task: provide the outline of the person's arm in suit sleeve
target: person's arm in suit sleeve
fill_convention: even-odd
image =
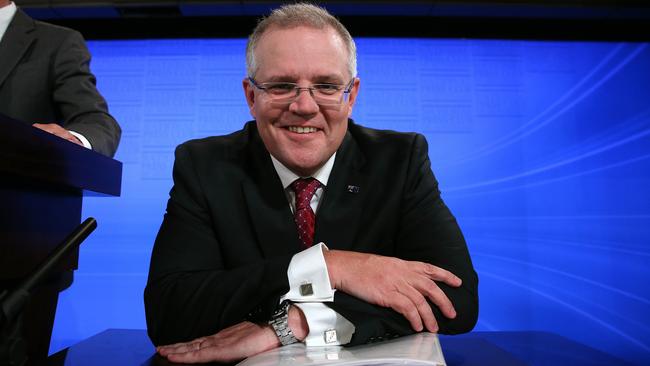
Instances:
[[[145,292],[145,308],[149,335],[155,345],[161,345],[192,340],[196,338],[214,334],[225,328],[244,321],[263,322],[268,320],[277,306],[279,299],[289,288],[286,273],[292,255],[285,255],[263,259],[233,268],[227,268],[222,260],[220,246],[213,226],[200,182],[200,178],[195,171],[190,151],[182,145],[177,148],[173,173],[174,185],[171,191],[166,213],[154,245],[148,283]]]
[[[460,287],[453,287],[436,280],[438,286],[450,300],[456,312],[454,319],[444,316],[438,306],[428,301],[437,322],[440,333],[451,334],[467,332],[473,328],[478,318],[478,278],[474,270],[464,238],[455,219],[441,198],[437,182],[431,170],[426,140],[420,135],[415,135],[411,151],[406,183],[402,193],[403,199],[400,226],[395,245],[396,257],[405,260],[429,263],[449,271],[461,279],[462,283]],[[356,329],[349,346],[361,344],[413,333],[413,327],[403,316],[392,309],[372,304],[338,289],[333,303],[328,303],[334,310],[352,322]]]
[[[52,100],[57,106],[63,126],[67,130],[76,132],[88,140],[93,150],[111,157],[115,154],[121,135],[121,130],[118,124],[108,111],[107,103],[97,89],[95,76],[90,72],[90,63],[91,57],[84,40],[80,33],[74,31],[69,33],[57,49],[53,59]]]

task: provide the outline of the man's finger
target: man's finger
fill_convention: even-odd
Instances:
[[[436,283],[430,280],[423,278],[422,280],[418,281],[415,285],[418,291],[426,296],[434,304],[439,308],[444,316],[448,318],[452,319],[456,317],[456,312],[454,307],[452,303],[444,292],[440,288]]]
[[[55,135],[59,137],[67,140],[76,144],[83,146],[83,144],[79,139],[64,128],[54,123],[46,124],[42,124],[36,123],[32,125],[32,126]]]
[[[410,322],[412,329],[418,332],[422,331],[423,327],[422,320],[418,311],[418,310],[410,299],[406,296],[400,293],[396,293],[391,300],[390,305],[391,308],[401,314]]]
[[[232,361],[226,358],[226,355],[216,347],[206,347],[198,350],[182,353],[173,353],[168,355],[167,358],[169,361],[177,363],[199,363],[227,361]]]
[[[443,282],[449,285],[454,287],[458,287],[462,285],[462,280],[451,272],[439,267],[426,263],[422,263],[422,270],[430,279]]]
[[[32,125],[32,126],[40,129],[47,132],[57,135],[61,133],[61,131],[66,131],[65,129],[57,124],[53,123],[45,124],[36,123]]]
[[[166,356],[173,353],[182,353],[200,349],[198,346],[200,343],[196,342],[189,342],[191,343],[177,344],[179,345],[160,347],[157,352],[163,356]]]
[[[400,290],[413,304],[417,310],[419,316],[423,324],[429,332],[438,332],[437,322],[433,314],[433,312],[425,297],[417,290],[409,285],[402,288]]]
[[[167,345],[157,347],[157,352],[164,356],[171,353],[181,353],[199,349],[202,342],[204,342],[206,338],[202,337],[188,342],[183,342]]]

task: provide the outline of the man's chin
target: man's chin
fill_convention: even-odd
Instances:
[[[298,175],[303,176],[311,176],[319,169],[324,165],[324,162],[319,159],[301,159],[299,160],[293,160],[288,163],[290,164],[285,164],[288,168]]]

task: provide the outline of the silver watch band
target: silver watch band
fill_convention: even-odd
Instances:
[[[280,305],[274,313],[268,323],[271,325],[283,346],[299,342],[297,338],[293,334],[288,324],[288,310],[291,304],[291,301],[284,300]]]

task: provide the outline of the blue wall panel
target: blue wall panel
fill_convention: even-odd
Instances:
[[[358,39],[361,93],[353,116],[359,123],[373,127],[424,132],[429,142],[432,165],[446,200],[462,226],[480,277],[481,311],[477,330],[550,330],[639,364],[650,362],[650,287],[645,284],[650,277],[650,107],[650,51],[648,44],[634,43],[400,39]],[[142,298],[153,240],[161,221],[171,181],[174,146],[188,139],[238,130],[249,117],[241,86],[244,75],[244,40],[93,41],[89,43],[100,88],[125,132],[116,158],[124,162],[123,193],[121,198],[86,197],[83,216],[96,216],[100,226],[82,247],[80,263],[73,286],[61,295],[51,350],[55,351],[107,328],[145,328]]]

